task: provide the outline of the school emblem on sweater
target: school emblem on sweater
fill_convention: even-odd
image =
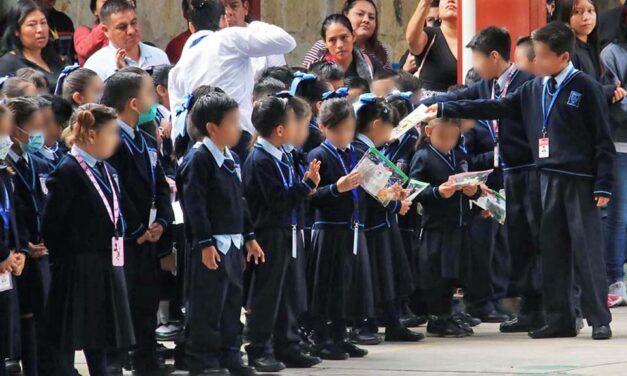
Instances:
[[[46,182],[48,175],[46,174],[41,174],[39,175],[40,187],[41,189],[43,194],[46,196],[48,195],[48,190]]]
[[[567,104],[572,107],[579,108],[582,96],[582,94],[576,91],[571,91],[568,100]]]
[[[153,168],[157,166],[158,153],[156,149],[149,148],[148,150],[150,159],[151,165]]]

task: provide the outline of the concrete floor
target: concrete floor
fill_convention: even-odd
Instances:
[[[355,375],[363,376],[458,375],[613,375],[625,375],[627,370],[627,307],[612,309],[614,320],[612,324],[614,339],[607,341],[594,341],[590,339],[591,328],[584,328],[578,338],[562,339],[532,340],[525,334],[499,334],[498,324],[483,324],[475,328],[475,336],[462,339],[442,339],[428,338],[424,341],[416,344],[385,344],[369,347],[370,355],[362,359],[342,361],[326,361],[314,368],[305,370],[285,370],[280,375],[334,376]],[[78,368],[84,376],[88,375],[85,365],[79,363]],[[83,363],[82,354],[76,357],[78,362]],[[422,327],[417,329],[423,333],[426,329]]]

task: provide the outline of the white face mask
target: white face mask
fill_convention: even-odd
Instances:
[[[13,143],[9,135],[2,135],[4,136],[0,136],[0,159],[4,160],[9,152],[11,147],[12,147]]]

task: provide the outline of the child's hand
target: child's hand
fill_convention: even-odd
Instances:
[[[203,249],[202,252],[202,262],[208,269],[213,270],[218,270],[218,264],[221,260],[220,256],[215,246],[211,246]]]
[[[337,187],[339,193],[347,192],[359,186],[361,178],[360,172],[354,171],[347,175],[340,178],[336,183]]]
[[[171,137],[172,126],[171,122],[164,118],[163,118],[160,123],[160,127],[162,131],[162,137],[168,139],[172,138]]]
[[[258,262],[265,263],[265,255],[263,251],[256,240],[252,239],[246,243],[247,253],[246,261],[250,263],[253,259],[255,264],[260,264]]]
[[[479,188],[477,185],[471,185],[467,186],[462,187],[462,191],[464,195],[470,197],[474,196],[477,192]]]
[[[34,244],[29,242],[29,247],[28,245],[30,256],[33,258],[39,258],[46,255],[48,252],[48,250],[43,243],[38,244]]]
[[[437,118],[438,110],[438,104],[434,104],[430,106],[429,106],[425,112],[425,116],[427,116],[422,120],[425,122],[429,122]]]
[[[399,211],[399,215],[403,216],[407,214],[409,211],[411,207],[413,202],[410,200],[403,200],[401,203],[401,207]]]
[[[124,49],[119,49],[116,51],[115,60],[116,66],[118,70],[122,69],[127,66],[125,59],[127,56],[127,51]]]
[[[16,265],[13,269],[13,273],[16,277],[21,275],[25,265],[26,260],[26,256],[23,253],[14,251],[13,253],[16,261],[15,264]]]
[[[149,230],[147,230],[144,234],[137,239],[137,244],[141,245],[142,244],[148,241],[151,241],[152,237],[152,236]]]
[[[154,243],[158,241],[161,237],[164,231],[164,228],[162,224],[158,223],[154,222],[156,223],[151,224],[148,230],[149,234],[150,232],[150,237],[149,241]]]
[[[390,187],[391,199],[393,200],[397,200],[401,201],[408,197],[409,193],[409,190],[404,189],[397,183]]]
[[[456,190],[457,189],[453,186],[448,184],[448,182],[446,182],[439,186],[438,190],[441,197],[447,199],[451,197],[455,194]]]
[[[160,264],[161,270],[172,273],[176,271],[176,263],[175,258],[173,254],[171,254],[167,256],[160,259]]]
[[[627,91],[621,87],[621,83],[617,81],[616,85],[616,89],[615,89],[612,101],[612,103],[616,103],[622,100],[627,95]]]
[[[316,187],[319,185],[321,179],[319,171],[320,170],[321,162],[315,159],[310,163],[308,171],[305,174],[305,179],[310,179],[314,183]]]
[[[0,264],[0,273],[13,272],[17,265],[14,252],[11,252],[8,258],[2,262]]]
[[[610,200],[609,198],[602,196],[596,196],[595,199],[597,206],[598,207],[603,207],[607,206]]]

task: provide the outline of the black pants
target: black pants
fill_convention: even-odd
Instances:
[[[581,308],[590,326],[608,325],[612,319],[607,304],[608,287],[606,283],[606,265],[599,211],[593,197],[593,180],[546,172],[540,172],[541,194],[543,211],[539,241],[543,276],[543,295],[547,324],[569,329],[574,328],[576,321],[574,291],[576,275],[582,291]]]
[[[245,130],[243,130],[238,144],[231,149],[239,156],[242,165],[243,165],[249,153],[250,148],[251,144],[252,136],[250,133]]]
[[[210,368],[227,367],[240,359],[240,351],[241,342],[239,337],[241,305],[243,293],[243,250],[232,247],[226,255],[220,253],[221,261],[217,270],[210,270],[202,262],[202,250],[194,250],[191,256],[191,275],[188,320],[188,338],[186,346],[187,364],[191,371],[199,371]]]
[[[274,229],[272,230],[261,230],[256,233],[258,243],[265,252],[265,264],[255,265],[251,281],[249,301],[248,306],[251,312],[248,322],[250,342],[246,349],[250,357],[259,357],[290,349],[296,349],[300,338],[298,331],[298,318],[306,309],[306,287],[301,268],[302,264],[298,259],[292,258],[292,229]],[[298,257],[304,257],[302,237],[299,232],[298,247]]]
[[[541,282],[542,277],[540,264],[539,245],[540,222],[542,211],[540,192],[539,174],[535,168],[513,172],[505,174],[505,185],[507,201],[506,210],[506,221],[509,249],[512,262],[512,282],[522,299],[520,314],[531,314],[540,313],[542,309]]]
[[[88,367],[90,376],[107,376],[107,356],[105,350],[83,350]],[[72,349],[71,351],[66,351],[61,354],[59,360],[59,364],[56,376],[75,376],[77,373],[74,367],[75,353]]]
[[[471,235],[471,250],[472,254],[470,279],[465,289],[465,299],[473,312],[486,313],[492,309],[492,305],[500,299],[506,296],[510,280],[510,267],[509,252],[507,248],[507,236],[505,227],[489,217],[488,219],[475,219],[470,227]]]
[[[443,280],[439,286],[433,288],[421,290],[421,295],[425,303],[429,315],[440,316],[449,316],[452,312],[452,307],[454,291],[455,287],[460,284],[452,280]]]

